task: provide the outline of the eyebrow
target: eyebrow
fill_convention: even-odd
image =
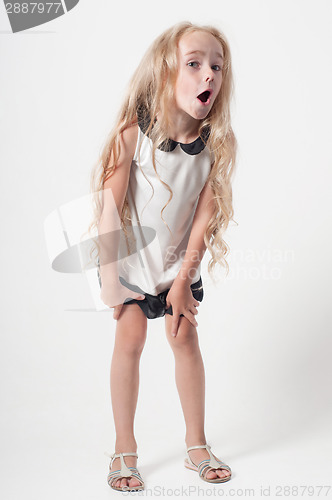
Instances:
[[[194,50],[192,51],[191,51],[185,54],[185,56],[192,55],[190,54],[201,53],[199,54],[205,55],[205,52],[200,50]],[[222,55],[218,52],[216,52],[216,55],[222,59],[222,60],[224,59]]]

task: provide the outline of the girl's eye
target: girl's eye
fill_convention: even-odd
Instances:
[[[196,65],[194,64],[198,65],[199,63],[196,61],[191,61],[193,62],[189,62],[188,65],[188,66],[193,67],[195,67],[190,65]]]
[[[199,62],[195,61],[190,61],[192,62],[188,62],[188,66],[193,67],[197,67],[199,66]],[[213,69],[217,71],[220,71],[221,70],[221,66],[217,65],[213,65],[212,68]]]

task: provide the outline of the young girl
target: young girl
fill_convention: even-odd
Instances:
[[[225,482],[231,478],[231,469],[211,452],[204,433],[205,373],[198,341],[196,317],[203,294],[200,264],[207,247],[213,256],[207,268],[210,274],[217,262],[229,269],[225,258],[229,247],[221,238],[233,216],[231,180],[236,158],[237,144],[230,122],[230,101],[233,88],[230,49],[225,36],[212,26],[199,26],[184,22],[171,27],[159,36],[149,48],[133,76],[116,124],[105,145],[99,163],[93,171],[92,188],[97,195],[95,224],[98,228],[98,274],[103,303],[114,308],[114,318],[117,322],[111,369],[111,394],[116,433],[115,451],[109,467],[108,482],[113,489],[138,491],[144,488],[144,482],[137,468],[137,445],[133,431],[138,392],[140,357],[146,340],[147,320],[165,316],[166,335],[175,357],[177,386],[185,419],[187,456],[183,465],[197,472],[203,480],[215,483]]]

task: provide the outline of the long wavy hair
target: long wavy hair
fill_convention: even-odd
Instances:
[[[209,113],[200,123],[199,134],[212,155],[213,161],[208,179],[214,195],[214,212],[207,226],[204,236],[204,242],[211,255],[208,265],[208,271],[213,280],[213,271],[217,262],[229,272],[229,266],[225,258],[230,249],[222,237],[233,217],[232,194],[231,181],[236,162],[237,142],[231,126],[230,103],[233,92],[233,80],[230,49],[225,36],[217,29],[211,25],[203,26],[195,25],[189,22],[181,22],[169,28],[156,38],[146,52],[131,79],[113,128],[110,132],[102,149],[100,156],[91,173],[90,185],[93,207],[93,219],[88,229],[89,233],[98,226],[102,211],[102,194],[104,183],[114,172],[120,153],[120,135],[129,126],[138,122],[137,113],[146,111],[146,116],[149,120],[149,126],[145,133],[149,136],[153,144],[152,151],[153,166],[160,181],[170,193],[170,197],[166,205],[161,209],[161,214],[171,200],[173,195],[171,188],[161,180],[157,172],[155,157],[155,151],[163,142],[167,145],[169,122],[168,108],[174,97],[174,89],[178,71],[177,49],[179,41],[183,35],[199,31],[212,34],[222,46],[224,59],[222,67],[222,83],[221,88]],[[127,236],[127,226],[131,226],[131,215],[126,195],[121,214],[121,228]],[[99,246],[96,240],[97,255]],[[209,131],[207,141],[205,134]]]

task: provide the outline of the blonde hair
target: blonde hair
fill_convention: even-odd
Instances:
[[[204,241],[212,257],[208,265],[208,271],[211,276],[217,262],[229,271],[229,266],[225,258],[229,250],[229,246],[223,239],[223,235],[233,217],[231,178],[236,160],[237,142],[231,126],[230,103],[233,91],[233,81],[230,48],[224,35],[216,27],[195,25],[189,22],[181,22],[163,32],[151,45],[146,52],[131,79],[122,105],[114,126],[107,139],[97,163],[92,169],[90,184],[93,195],[94,217],[87,231],[97,228],[102,209],[102,192],[104,183],[114,172],[120,153],[120,135],[129,126],[137,122],[137,112],[138,108],[147,110],[147,116],[150,121],[149,126],[145,133],[149,136],[153,144],[152,153],[153,166],[157,176],[170,193],[170,198],[161,211],[161,218],[163,211],[171,200],[173,195],[171,188],[161,180],[157,172],[155,158],[155,151],[160,144],[168,139],[169,119],[168,108],[173,99],[173,93],[178,71],[177,49],[180,38],[184,35],[199,31],[212,34],[222,46],[224,59],[222,67],[222,83],[221,88],[210,111],[205,119],[201,120],[199,134],[214,158],[208,180],[214,195],[215,205],[214,212],[205,231]],[[128,202],[126,195],[121,215],[121,226],[125,233],[127,224],[132,224]],[[207,141],[204,140],[207,129],[209,132]],[[158,111],[162,115],[155,121]]]

